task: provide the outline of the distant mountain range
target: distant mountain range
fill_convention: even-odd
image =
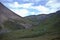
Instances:
[[[23,40],[28,40],[28,37],[29,39],[33,40],[33,39],[36,39],[36,40],[60,40],[60,10],[54,13],[50,13],[50,14],[31,15],[32,16],[22,17],[16,14],[4,6],[2,3],[0,3],[0,34],[1,34],[0,37],[1,40],[20,40],[23,39]],[[40,37],[40,38],[37,37]],[[56,35],[58,35],[56,36]],[[44,37],[44,36],[46,36]],[[49,36],[47,37],[47,36]],[[8,33],[7,32],[8,32]],[[46,38],[45,37],[46,37]],[[41,39],[40,39],[41,38]],[[44,39],[45,38],[45,39]]]
[[[48,14],[46,14],[34,15],[24,17],[24,18],[29,20],[33,23],[32,24],[36,26],[37,25],[42,23],[40,22],[46,22],[48,19],[53,18],[53,20],[54,20],[53,16],[54,17],[58,20],[56,17],[59,16],[59,20],[60,18],[60,10],[54,13]]]

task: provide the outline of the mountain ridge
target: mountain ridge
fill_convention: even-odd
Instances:
[[[14,29],[14,26],[16,26],[16,28],[24,28],[22,29],[26,28],[26,29],[31,27],[32,26],[29,22],[27,23],[28,22],[24,20],[26,19],[22,19],[24,18],[20,16],[15,13],[6,7],[1,3],[0,4],[0,25],[3,29],[6,28],[8,29],[9,27],[9,29],[12,28]],[[13,24],[13,25],[12,26],[12,24]],[[19,27],[19,26],[20,26],[21,27]]]
[[[60,10],[56,12],[50,14],[44,15],[46,14],[36,15],[37,16],[33,15],[35,16],[22,17],[16,15],[11,11],[5,7],[1,4],[0,5],[0,15],[1,13],[0,18],[0,40],[60,40]],[[2,22],[1,23],[1,21],[2,21]],[[3,27],[3,28],[2,29],[2,27]]]

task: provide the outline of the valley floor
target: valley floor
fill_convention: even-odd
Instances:
[[[58,35],[43,35],[45,36],[41,36],[32,38],[28,38],[16,39],[17,40],[60,40],[60,36],[59,38]]]

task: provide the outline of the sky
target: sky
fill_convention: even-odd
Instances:
[[[60,10],[60,0],[0,0],[1,4],[2,3],[8,8],[17,14],[23,17],[31,15],[35,15],[42,14],[47,14],[55,12],[58,10]]]

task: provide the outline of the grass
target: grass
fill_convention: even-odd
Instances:
[[[7,21],[3,23],[4,27],[10,30],[14,30],[23,29],[25,28],[21,25],[15,22],[9,21]]]
[[[27,40],[29,39],[30,40],[31,39],[32,40],[33,39],[33,40],[36,39],[36,40],[38,39],[39,40],[40,39],[39,37],[44,36],[44,35],[48,35],[48,34],[57,34],[60,33],[59,31],[57,31],[57,29],[54,30],[54,28],[52,27],[51,28],[47,26],[44,26],[44,27],[36,27],[32,29],[21,29],[21,30],[16,30],[16,31],[14,31],[7,33],[4,35],[3,40],[18,40],[21,39],[21,40],[25,40],[26,38]],[[59,34],[60,35],[60,34]],[[38,37],[38,38],[37,37]],[[39,39],[38,39],[39,38]],[[49,40],[50,40],[50,39]]]
[[[32,40],[45,40],[43,39],[48,40],[50,40],[55,38],[59,36],[60,34],[56,33],[51,33],[47,34],[49,33],[43,34],[41,34],[37,32],[33,32],[32,30],[32,32],[28,31],[24,30],[26,31],[22,30],[24,31],[20,30],[18,31],[16,31],[5,34],[3,40],[29,40],[27,39]],[[36,34],[37,34],[37,35],[36,36]]]
[[[54,15],[51,17],[42,22],[39,25],[35,26],[31,29],[12,30],[12,31],[5,34],[2,34],[0,37],[2,36],[2,39],[1,40],[60,40],[60,18],[55,15]],[[5,23],[5,26],[7,27],[10,26],[10,27],[16,26],[17,27],[15,24],[17,24],[15,22],[13,23],[14,25],[11,24],[11,22],[9,22],[9,24],[8,23]],[[7,24],[8,24],[8,25]],[[14,29],[15,29],[15,28]],[[3,36],[2,36],[3,35]]]

